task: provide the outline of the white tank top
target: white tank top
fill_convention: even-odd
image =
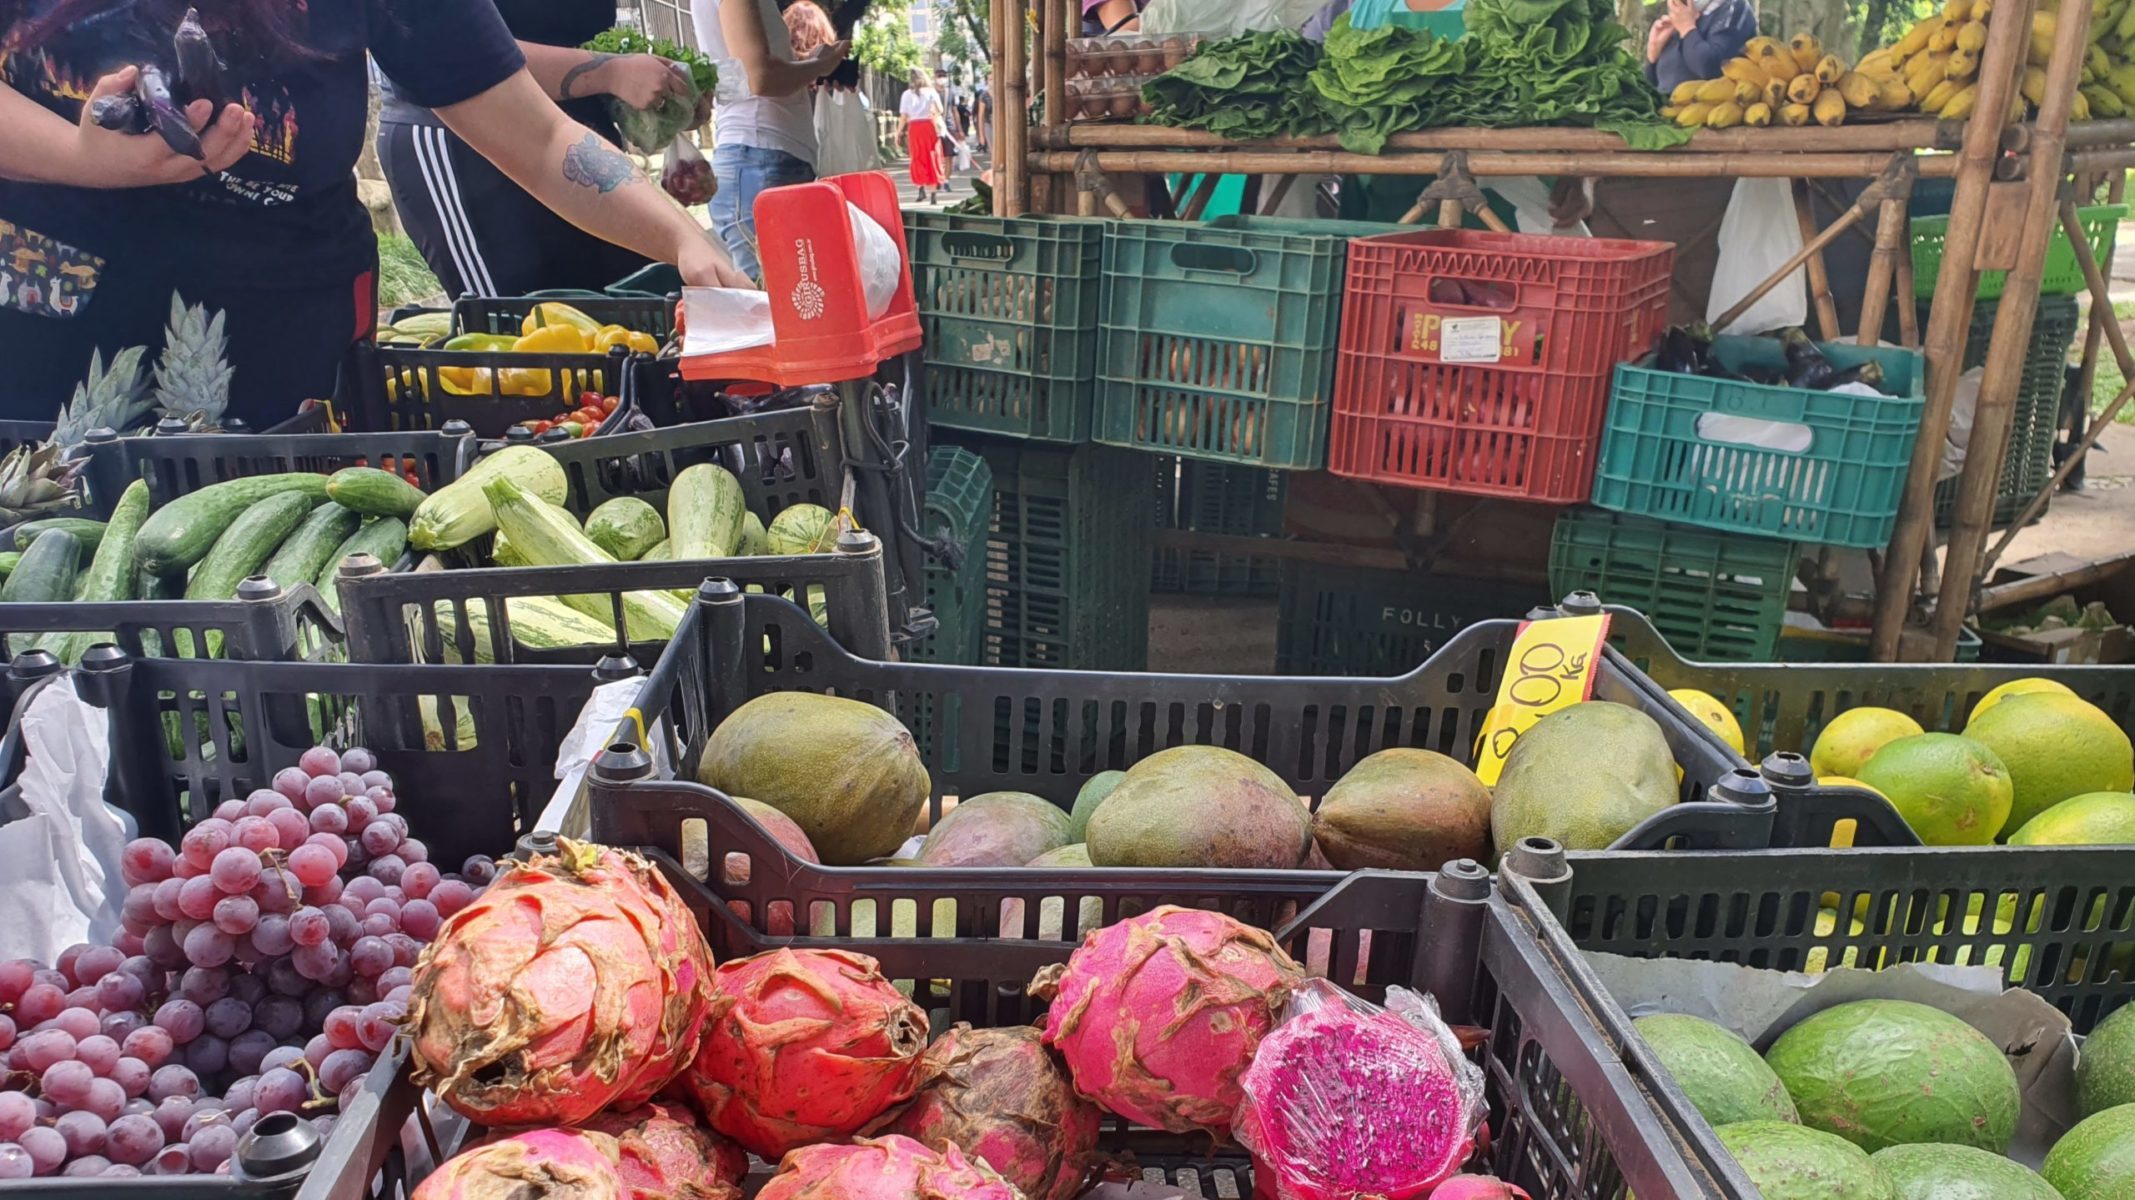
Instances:
[[[771,51],[781,57],[792,59],[791,37],[773,0],[692,0],[691,9],[700,49],[714,62],[719,72],[714,117],[714,146],[738,145],[782,151],[814,166],[816,153],[810,95],[806,89],[790,96],[772,98],[751,93],[744,67],[729,52],[720,22],[721,3],[753,3],[757,7]]]

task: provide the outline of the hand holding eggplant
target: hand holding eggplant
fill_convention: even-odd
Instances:
[[[83,186],[119,188],[185,183],[228,169],[249,151],[255,118],[235,103],[219,110],[204,98],[182,108],[168,102],[168,86],[144,88],[143,70],[128,66],[99,80],[84,109],[78,130],[71,181]],[[126,122],[136,129],[142,122],[163,136],[147,137],[103,127],[103,121]],[[135,107],[110,99],[118,97],[134,98]],[[189,152],[197,142],[198,157],[175,148],[183,145]]]

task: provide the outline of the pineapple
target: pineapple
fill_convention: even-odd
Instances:
[[[210,315],[204,305],[185,306],[181,296],[174,292],[164,348],[154,372],[156,405],[159,417],[183,419],[194,430],[220,428],[227,408],[234,369],[228,364],[223,312]]]
[[[107,371],[100,351],[93,352],[87,377],[76,388],[71,401],[60,410],[53,437],[40,445],[19,447],[0,460],[0,526],[76,505],[77,478],[87,458],[76,453],[89,431],[104,426],[123,433],[135,425],[147,409],[142,368],[146,347],[131,347],[115,354]]]

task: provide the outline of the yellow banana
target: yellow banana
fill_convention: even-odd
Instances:
[[[1945,22],[1929,37],[1926,48],[1931,52],[1947,52],[1954,47],[1959,26],[1952,23]]]
[[[1966,23],[1959,29],[1955,42],[1955,48],[1960,51],[1977,54],[1985,45],[1987,38],[1987,25],[1983,22],[1975,20]]]
[[[1764,91],[1764,85],[1739,82],[1734,85],[1734,91],[1731,99],[1735,104],[1745,106],[1749,104],[1759,102],[1762,98]]]
[[[1959,91],[1947,101],[1938,114],[1941,119],[1956,120],[1967,118],[1975,108],[1978,92],[1977,85],[1970,85]]]
[[[1894,51],[1909,58],[1913,55],[1925,50],[1930,39],[1941,27],[1943,20],[1940,16],[1931,16],[1915,24],[1896,44]]]
[[[1820,40],[1813,35],[1806,33],[1797,33],[1789,42],[1789,51],[1798,69],[1804,72],[1812,71],[1824,53]]]
[[[1740,83],[1752,83],[1760,86],[1766,81],[1766,74],[1754,61],[1747,57],[1737,57],[1726,62],[1722,68],[1722,77]]]
[[[1881,85],[1878,100],[1875,106],[1877,111],[1890,112],[1902,112],[1912,107],[1915,97],[1907,85],[1901,81],[1890,81]]]
[[[1867,109],[1876,105],[1881,94],[1881,87],[1875,80],[1856,71],[1848,73],[1840,78],[1835,86],[1847,105],[1857,109]]]
[[[1788,102],[1786,85],[1776,81],[1768,81],[1764,87],[1760,100],[1764,104],[1770,109],[1775,112]]]
[[[1950,0],[1944,11],[1943,15],[1946,21],[1953,24],[1960,23],[1966,20],[1969,14],[1970,6],[1966,0]]]
[[[1804,74],[1796,77],[1789,85],[1787,91],[1789,99],[1794,103],[1809,104],[1816,100],[1821,89],[1821,85],[1813,74]]]
[[[1735,94],[1735,84],[1731,81],[1722,79],[1705,82],[1696,93],[1696,97],[1699,102],[1714,104],[1731,101]]]
[[[1678,106],[1694,102],[1700,89],[1703,85],[1703,81],[1692,80],[1678,84],[1672,91],[1669,99],[1671,104]]]
[[[1844,61],[1833,55],[1824,55],[1815,65],[1813,72],[1819,83],[1828,86],[1836,84],[1841,77],[1848,73],[1848,68]]]
[[[2087,121],[2093,119],[2086,96],[2079,90],[2072,98],[2071,119],[2078,121]]]
[[[1713,105],[1700,102],[1681,106],[1673,119],[1680,127],[1693,128],[1703,127],[1706,115]]]
[[[2045,92],[2046,76],[2044,69],[2026,65],[2020,85],[2020,92],[2027,101],[2034,105],[2041,103]]]
[[[1745,113],[1744,107],[1731,101],[1711,106],[1706,114],[1704,123],[1706,128],[1723,129],[1740,124],[1743,120]]]
[[[1744,110],[1742,122],[1746,127],[1768,127],[1773,121],[1773,108],[1768,104],[1760,102],[1749,106]]]
[[[1812,113],[1818,123],[1825,126],[1834,127],[1843,124],[1848,108],[1843,97],[1835,90],[1825,90],[1818,95],[1811,107]]]
[[[2109,118],[2124,116],[2128,110],[2124,102],[2109,88],[2101,84],[2084,86],[2079,92],[2088,101],[2090,109],[2095,116]]]
[[[1976,75],[1979,65],[1978,56],[1959,51],[1951,54],[1945,65],[1945,78],[1962,81],[1970,80]]]
[[[1946,80],[1938,84],[1920,100],[1920,111],[1932,115],[1939,115],[1948,102],[1964,87],[1956,81]]]

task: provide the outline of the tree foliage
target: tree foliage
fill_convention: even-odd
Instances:
[[[921,50],[910,29],[909,7],[904,3],[877,0],[854,30],[851,52],[856,61],[887,77],[900,82],[908,78],[911,71],[921,65]]]

